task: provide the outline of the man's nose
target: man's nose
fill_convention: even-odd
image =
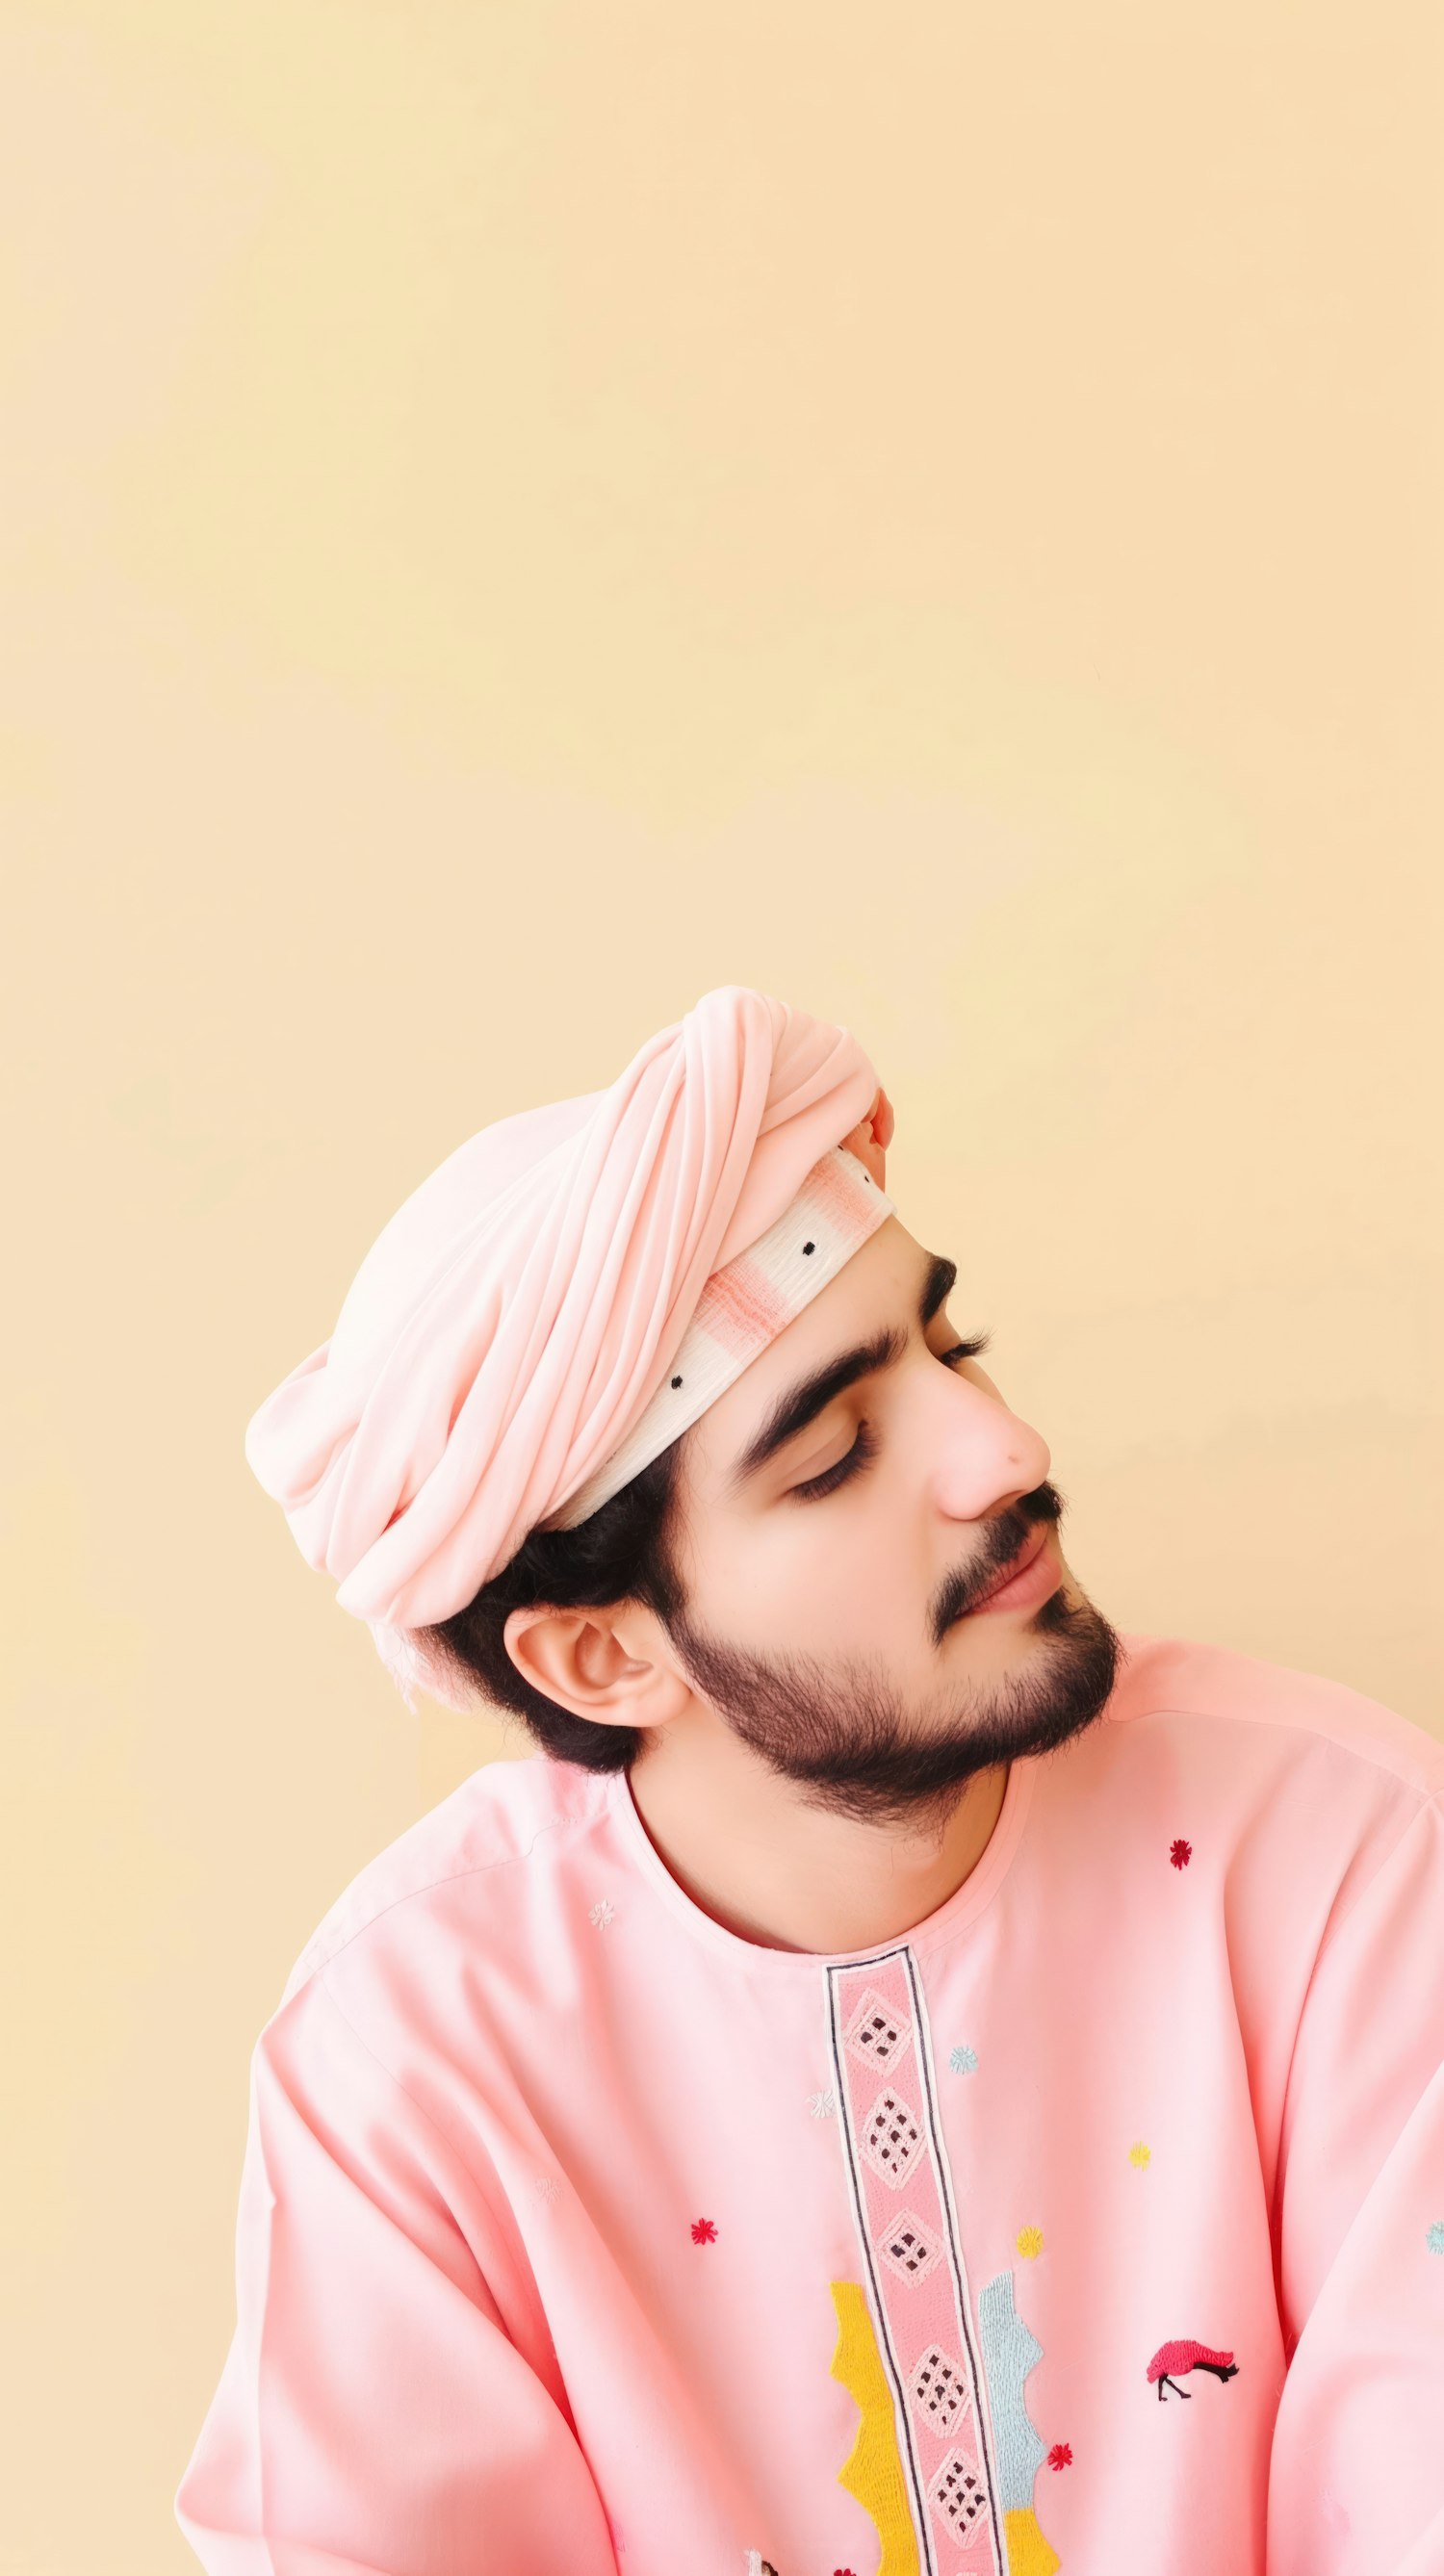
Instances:
[[[951,1518],[972,1521],[994,1512],[1008,1499],[1032,1491],[1047,1479],[1051,1465],[1050,1450],[1041,1435],[1008,1407],[1002,1398],[960,1380],[950,1390],[931,1431],[935,1445],[932,1472],[933,1494],[938,1508]]]

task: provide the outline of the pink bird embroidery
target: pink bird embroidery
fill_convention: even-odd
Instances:
[[[1177,2377],[1197,2369],[1207,2370],[1224,2382],[1237,2374],[1238,2367],[1231,2352],[1216,2351],[1190,2339],[1168,2341],[1157,2350],[1147,2366],[1147,2377],[1150,2383],[1157,2383],[1159,2399],[1163,2400],[1166,2389],[1171,2388],[1177,2394],[1188,2398],[1193,2393],[1177,2386]]]

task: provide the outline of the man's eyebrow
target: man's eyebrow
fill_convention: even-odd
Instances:
[[[727,1484],[734,1494],[750,1481],[782,1448],[808,1426],[840,1394],[863,1377],[897,1364],[907,1348],[907,1335],[893,1326],[839,1355],[777,1398],[756,1434],[734,1466]],[[918,1321],[926,1328],[943,1305],[956,1282],[957,1263],[942,1256],[932,1256],[919,1296]]]

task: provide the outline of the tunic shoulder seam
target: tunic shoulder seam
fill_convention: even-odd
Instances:
[[[545,1836],[568,1830],[583,1832],[591,1829],[604,1817],[605,1809],[599,1805],[579,1814],[555,1816],[539,1824],[524,1848],[476,1860],[456,1870],[439,1867],[391,1893],[378,1892],[375,1901],[353,1921],[345,1916],[351,1891],[344,1891],[316,1928],[294,1964],[284,1992],[287,1999],[307,1977],[332,1964],[346,1949],[387,1915],[438,1890],[505,1867],[515,1867],[527,1861]]]
[[[1171,1699],[1122,1711],[1112,1722],[1131,1725],[1153,1718],[1202,1719],[1275,1730],[1284,1734],[1307,1734],[1336,1748],[1338,1752],[1385,1774],[1405,1792],[1427,1804],[1444,1796],[1444,1744],[1394,1710],[1385,1711],[1420,1739],[1421,1749],[1416,1774],[1401,1768],[1400,1758],[1384,1749],[1348,1740],[1324,1719],[1302,1711],[1296,1716],[1263,1709],[1235,1708],[1224,1704],[1182,1705]],[[1363,1702],[1365,1706],[1383,1707],[1384,1703]]]

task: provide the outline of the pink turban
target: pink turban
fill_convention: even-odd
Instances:
[[[410,1632],[446,1619],[507,1563],[528,1533],[566,1505],[620,1447],[662,1382],[709,1278],[772,1229],[826,1151],[846,1141],[881,1183],[893,1116],[869,1060],[851,1034],[745,987],[712,990],[680,1021],[649,1039],[610,1088],[518,1114],[486,1127],[455,1150],[404,1202],[363,1259],[330,1337],[292,1370],[250,1419],[245,1454],[263,1488],[281,1503],[305,1562],[338,1578],[338,1604],[368,1621],[381,1655],[407,1696],[416,1680],[454,1706],[468,1706]]]

